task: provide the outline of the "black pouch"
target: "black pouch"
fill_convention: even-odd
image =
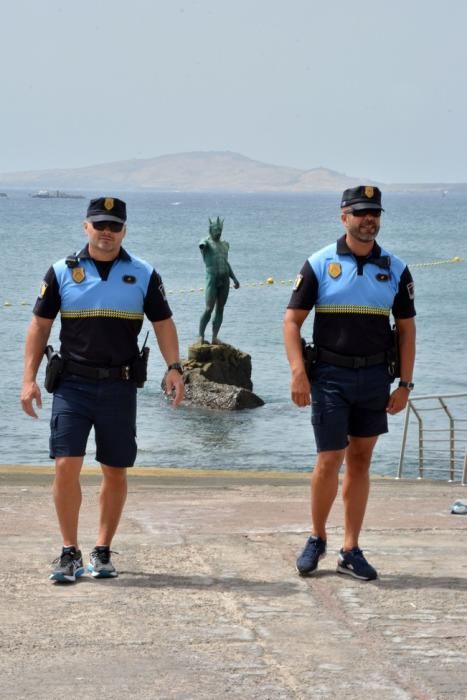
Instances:
[[[316,364],[318,360],[318,349],[311,344],[307,343],[305,339],[301,337],[302,353],[303,357],[305,366],[305,370],[308,378],[311,383],[312,373],[313,369]]]
[[[400,377],[400,359],[399,342],[399,338],[397,330],[395,324],[391,330],[391,348],[389,352],[388,370],[390,375],[393,379]]]
[[[48,393],[53,393],[56,389],[62,376],[65,366],[65,362],[59,352],[54,351],[52,346],[47,346],[44,354],[46,355],[48,361],[46,368],[44,386]]]
[[[131,377],[136,383],[137,388],[142,388],[147,379],[147,372],[148,360],[150,348],[144,346],[137,357],[133,362],[131,366]]]

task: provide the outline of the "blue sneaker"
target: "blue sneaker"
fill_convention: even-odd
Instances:
[[[53,571],[49,576],[49,580],[60,582],[75,582],[76,578],[81,576],[84,574],[84,570],[81,551],[77,549],[73,546],[62,547],[62,554],[53,561],[54,567]]]
[[[301,576],[308,576],[317,569],[319,560],[326,556],[326,542],[319,537],[314,536],[310,536],[303,551],[296,561],[296,569]]]
[[[340,550],[337,565],[337,571],[338,573],[350,575],[361,580],[373,580],[377,579],[377,572],[366,560],[361,549],[355,547],[348,551]]]
[[[88,572],[90,572],[94,578],[102,578],[117,577],[118,573],[112,563],[111,558],[111,549],[107,546],[96,546],[90,554],[90,562],[87,567]]]

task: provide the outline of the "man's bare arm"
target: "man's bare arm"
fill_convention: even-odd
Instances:
[[[37,316],[33,316],[27,332],[25,348],[23,384],[21,394],[21,402],[23,410],[32,417],[36,418],[38,417],[33,407],[33,401],[35,401],[38,408],[42,408],[41,395],[40,389],[36,381],[37,373],[41,363],[54,320]]]
[[[283,331],[285,347],[291,371],[291,397],[293,402],[300,407],[310,405],[311,400],[310,396],[311,390],[310,384],[306,373],[302,350],[300,329],[303,323],[309,314],[309,310],[297,309],[287,309],[284,319],[283,327]]]
[[[153,326],[160,351],[167,365],[178,363],[180,359],[178,337],[175,325],[172,318],[161,321],[153,322]],[[175,395],[172,402],[174,407],[179,405],[183,399],[184,395],[184,385],[182,375],[176,370],[172,370],[167,374],[166,381],[166,391],[169,396],[175,389]]]

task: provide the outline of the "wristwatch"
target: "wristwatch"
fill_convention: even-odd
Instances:
[[[182,365],[178,362],[176,362],[169,365],[168,366],[167,371],[174,370],[178,371],[180,373],[179,374],[183,375],[183,370]]]
[[[410,382],[403,381],[401,380],[398,385],[399,388],[404,388],[408,390],[409,392],[413,390],[414,388],[414,383]]]

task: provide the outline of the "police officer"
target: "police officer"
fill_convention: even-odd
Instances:
[[[403,261],[376,244],[382,210],[380,189],[372,186],[361,186],[345,190],[341,203],[341,220],[346,233],[336,242],[311,255],[297,277],[284,320],[284,340],[291,371],[291,398],[300,408],[312,404],[312,420],[318,455],[311,479],[311,502],[312,532],[297,562],[297,571],[304,576],[312,574],[327,551],[326,521],[338,490],[338,474],[343,461],[346,465],[343,484],[344,522],[344,539],[337,563],[337,571],[364,580],[377,579],[377,572],[365,558],[358,544],[369,492],[369,470],[373,450],[379,435],[387,431],[387,414],[395,414],[405,408],[413,385],[412,378],[415,357],[414,286],[410,271]],[[300,334],[301,326],[313,307],[315,312],[313,330],[315,362],[309,379],[305,370]],[[391,374],[388,364],[392,341],[390,313],[395,318],[400,354],[400,379],[394,391],[390,392]]]
[[[62,551],[49,578],[54,581],[72,582],[85,571],[78,541],[78,521],[81,502],[80,474],[90,430],[94,426],[96,445],[96,458],[101,464],[102,474],[98,536],[87,568],[93,577],[116,577],[117,572],[111,560],[111,544],[119,522],[127,494],[127,468],[133,466],[136,456],[136,389],[144,380],[144,360],[139,351],[137,340],[145,315],[152,323],[160,351],[167,364],[166,389],[176,407],[183,399],[184,390],[176,329],[159,274],[145,261],[128,253],[121,245],[126,233],[126,203],[117,198],[101,197],[90,201],[83,227],[89,242],[80,252],[56,263],[48,270],[41,287],[26,338],[24,375],[21,399],[23,409],[28,415],[37,418],[32,402],[41,408],[41,394],[36,378],[54,320],[60,312],[61,319],[60,342],[59,371],[55,373],[50,442],[50,457],[55,459],[56,471],[53,489],[54,500],[63,542]]]

